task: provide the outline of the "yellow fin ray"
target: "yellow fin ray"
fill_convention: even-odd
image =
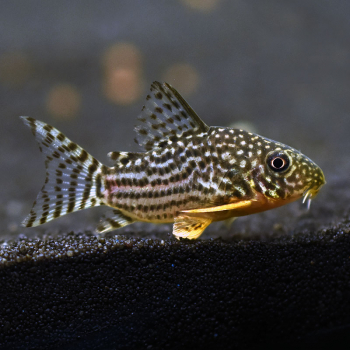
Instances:
[[[182,213],[206,213],[223,211],[227,210],[242,209],[251,206],[254,200],[245,200],[247,201],[243,201],[222,205],[223,206],[218,206],[206,208],[187,210],[183,210]]]

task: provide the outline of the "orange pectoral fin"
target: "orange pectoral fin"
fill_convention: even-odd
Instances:
[[[188,210],[183,210],[182,213],[189,213],[193,214],[198,213],[207,213],[223,211],[228,210],[243,209],[248,207],[251,206],[254,201],[255,200],[247,200],[245,201],[241,201],[220,206],[211,207],[207,208],[196,209]]]
[[[175,217],[173,228],[173,233],[178,240],[180,237],[190,239],[196,239],[202,234],[205,229],[212,221],[210,218],[200,217],[188,216],[182,213]]]

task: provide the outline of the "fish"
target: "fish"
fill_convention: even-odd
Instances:
[[[102,234],[120,228],[138,221],[152,223],[173,223],[173,235],[177,238],[197,239],[212,222],[228,220],[276,208],[301,198],[309,204],[325,183],[324,173],[314,162],[299,151],[286,145],[247,131],[226,127],[208,126],[195,112],[180,94],[170,84],[153,82],[135,127],[136,136],[135,141],[141,148],[141,152],[122,152],[116,151],[107,153],[114,166],[103,164],[52,126],[29,117],[21,117],[23,121],[32,131],[45,158],[46,176],[45,183],[38,195],[29,214],[22,223],[26,228],[43,224],[67,214],[84,209],[103,205],[111,208],[100,220],[96,232]]]

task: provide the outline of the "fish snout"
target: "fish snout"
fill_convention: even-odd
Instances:
[[[315,170],[313,181],[312,181],[308,190],[310,198],[311,199],[315,198],[322,186],[326,184],[326,182],[325,177],[323,172],[320,168],[317,168],[316,172]]]

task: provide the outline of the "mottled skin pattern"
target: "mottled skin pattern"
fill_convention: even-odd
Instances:
[[[173,234],[177,237],[197,238],[211,222],[255,213],[271,209],[301,198],[314,197],[325,181],[322,171],[316,164],[298,151],[288,146],[242,130],[207,126],[171,85],[154,82],[135,129],[138,135],[136,141],[146,153],[112,152],[108,155],[115,162],[115,167],[106,167],[53,127],[30,118],[23,118],[25,123],[30,126],[46,158],[47,179],[24,225],[35,226],[74,211],[97,205],[106,205],[115,209],[102,220],[97,232],[106,232],[137,221],[160,223],[174,222]]]
[[[109,175],[105,179],[105,200],[111,206],[127,212],[139,220],[155,222],[172,222],[181,210],[210,207],[254,198],[257,192],[263,194],[267,200],[272,202],[274,207],[282,205],[291,198],[296,199],[301,197],[305,191],[312,188],[317,189],[324,183],[323,173],[316,164],[297,151],[285,145],[242,130],[227,128],[211,127],[207,133],[179,140],[175,138],[162,148],[148,152],[138,159],[130,159],[124,168],[116,174]],[[282,153],[289,156],[291,163],[289,169],[282,173],[272,171],[265,161],[269,154]],[[263,211],[271,208],[266,206],[260,206],[255,212]]]

